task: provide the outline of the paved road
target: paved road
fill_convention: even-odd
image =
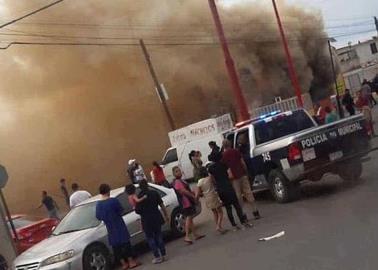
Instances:
[[[197,221],[200,226],[201,232],[206,233],[207,237],[191,246],[186,246],[181,239],[170,241],[167,245],[169,260],[161,265],[150,265],[151,254],[147,252],[140,258],[144,265],[139,269],[179,269],[183,270],[204,269],[246,269],[315,270],[324,269],[365,270],[378,268],[377,248],[378,244],[378,192],[377,169],[378,151],[370,154],[371,160],[364,163],[364,172],[361,181],[352,185],[345,184],[339,177],[331,175],[324,177],[322,181],[315,183],[305,183],[302,187],[302,196],[301,200],[285,205],[275,204],[268,194],[259,194],[259,205],[263,218],[255,223],[255,228],[246,231],[230,232],[223,236],[217,235],[213,230],[211,217],[206,208]],[[287,233],[284,237],[266,242],[258,242],[259,238],[277,233],[283,230]],[[378,139],[374,139],[377,146]]]

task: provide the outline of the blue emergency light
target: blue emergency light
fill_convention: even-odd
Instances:
[[[276,115],[281,112],[279,109],[278,111],[274,111],[268,114],[262,115],[258,118],[263,119],[264,119],[268,117]]]

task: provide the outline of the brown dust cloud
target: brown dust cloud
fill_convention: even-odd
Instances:
[[[0,98],[0,163],[7,167],[10,178],[5,194],[13,213],[32,213],[40,202],[40,192],[47,189],[62,206],[63,202],[59,189],[59,179],[63,177],[70,183],[77,182],[84,188],[95,194],[100,183],[107,182],[116,187],[123,185],[127,180],[125,173],[126,162],[132,157],[140,160],[148,173],[151,161],[160,160],[169,144],[167,134],[169,128],[138,43],[138,38],[144,38],[159,78],[168,91],[170,107],[177,127],[207,118],[212,115],[233,111],[232,100],[222,52],[218,43],[207,1],[203,0],[147,0],[79,1],[67,0],[55,7],[1,30],[0,39],[2,48],[11,41],[59,43],[84,43],[119,44],[112,46],[61,46],[15,45],[0,51],[1,71]],[[251,108],[271,102],[275,96],[290,97],[293,92],[288,76],[286,63],[270,1],[249,1],[230,7],[219,5],[220,12],[241,79],[244,92]],[[314,10],[305,10],[300,7],[286,5],[282,0],[279,5],[302,88],[307,92],[311,87],[313,96],[318,98],[327,94],[330,81],[323,23],[320,14]],[[3,19],[12,18],[43,5],[46,1],[24,1],[2,0],[0,10]]]

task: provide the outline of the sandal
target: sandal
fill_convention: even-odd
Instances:
[[[195,238],[196,241],[204,238],[205,237],[207,236],[205,235],[200,235]]]
[[[184,242],[188,245],[192,245],[193,243],[193,241],[191,240],[186,240],[185,238]]]

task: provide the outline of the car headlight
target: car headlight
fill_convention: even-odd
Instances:
[[[45,266],[53,264],[67,260],[73,257],[74,255],[74,250],[70,250],[65,252],[64,252],[50,257],[43,261],[42,262],[40,265],[41,266]]]

